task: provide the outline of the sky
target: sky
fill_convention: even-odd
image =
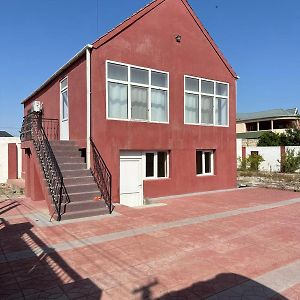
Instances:
[[[66,62],[85,45],[92,42],[99,37],[147,4],[151,0],[12,0],[0,0],[0,130],[5,130],[17,136],[22,122],[23,109],[20,102],[25,98]],[[300,24],[300,0],[188,0],[195,12],[240,78],[238,84],[237,112],[250,112],[276,108],[285,108],[300,107],[300,36],[299,32]]]

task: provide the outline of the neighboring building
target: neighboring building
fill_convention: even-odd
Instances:
[[[265,111],[249,113],[238,113],[236,120],[236,130],[238,139],[243,139],[243,146],[256,146],[259,138],[264,132],[269,131],[280,133],[284,132],[290,128],[296,128],[300,129],[300,115],[297,108],[290,109],[274,109]]]
[[[22,160],[21,143],[19,137],[14,137],[9,133],[5,131],[0,131],[0,183],[6,183],[10,179],[16,179],[21,178]]]
[[[47,199],[51,212],[57,213],[52,204],[67,201],[65,217],[70,217],[97,214],[96,210],[91,213],[92,199],[101,192],[94,190],[95,183],[90,180],[89,166],[107,204],[111,199],[124,205],[135,206],[144,204],[144,199],[222,189],[228,189],[236,186],[236,147],[235,143],[236,87],[237,76],[193,11],[186,0],[156,0],[151,3],[102,37],[84,48],[34,92],[23,101],[25,119],[22,136],[25,161],[26,194],[34,200]],[[30,111],[39,109],[36,100],[42,103],[43,120],[30,117]],[[37,124],[43,124],[48,140],[57,139],[61,141],[50,142],[54,154],[49,155],[49,147]],[[63,199],[58,201],[54,192],[63,180]],[[47,166],[49,159],[55,167],[55,176],[47,173],[51,165]],[[49,195],[41,171],[40,161],[53,199]],[[80,150],[81,156],[85,158],[86,165],[75,154],[75,148]],[[32,136],[38,154],[29,140]]]

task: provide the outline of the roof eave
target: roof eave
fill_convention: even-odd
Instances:
[[[62,73],[79,58],[86,52],[86,49],[92,49],[93,47],[93,45],[89,44],[87,44],[78,52],[65,64],[52,75],[43,83],[33,92],[26,98],[20,103],[23,104],[29,100],[40,91],[45,87],[58,76]]]

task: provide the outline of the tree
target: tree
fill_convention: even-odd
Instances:
[[[280,144],[281,139],[280,134],[272,132],[264,132],[260,137],[258,142],[258,146],[279,146]]]
[[[258,142],[258,146],[281,146],[279,145],[286,146],[300,146],[300,130],[298,129],[289,129],[284,133],[280,133],[280,134],[272,132],[266,132],[261,135]]]

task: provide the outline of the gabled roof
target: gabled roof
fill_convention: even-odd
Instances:
[[[234,78],[238,79],[239,78],[220,50],[208,32],[198,18],[193,10],[189,4],[187,0],[154,0],[138,11],[101,37],[92,43],[92,45],[88,44],[74,56],[64,65],[49,78],[38,88],[21,102],[23,104],[34,96],[71,65],[80,57],[84,54],[86,49],[91,48],[98,48],[116,36],[129,27],[148,13],[157,7],[162,3],[166,1],[181,1],[188,11],[191,16],[194,20],[199,28],[199,29],[204,35],[216,53]]]
[[[281,117],[300,117],[299,113],[297,108],[292,108],[290,109],[275,109],[257,112],[247,113],[237,113],[237,121],[257,120],[260,119],[278,118]]]
[[[103,45],[129,27],[148,13],[157,7],[161,4],[166,1],[181,1],[188,11],[191,16],[194,20],[199,28],[199,29],[204,35],[219,57],[225,65],[234,78],[238,79],[239,78],[220,50],[201,22],[196,15],[192,8],[189,4],[187,0],[154,0],[144,7],[125,20],[110,31],[96,40],[93,44],[94,48],[97,48]]]
[[[14,137],[12,135],[5,131],[0,131],[0,137]]]

